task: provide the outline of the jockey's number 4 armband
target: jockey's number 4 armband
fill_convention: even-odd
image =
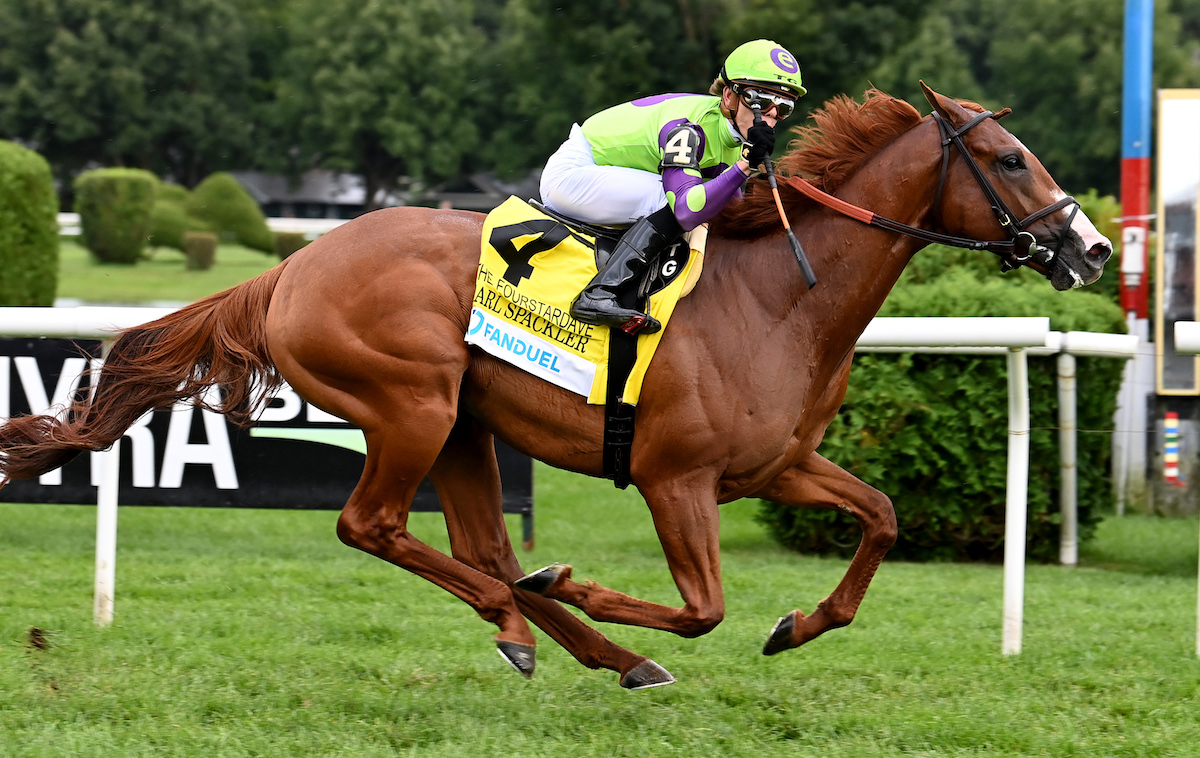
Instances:
[[[699,169],[701,154],[701,139],[695,126],[688,124],[682,124],[672,129],[668,134],[662,148],[662,158],[659,170],[668,168]]]

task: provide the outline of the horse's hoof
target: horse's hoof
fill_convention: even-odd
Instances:
[[[676,680],[668,671],[650,659],[646,659],[621,677],[620,684],[625,689],[636,690],[673,684]]]
[[[533,677],[536,661],[536,650],[534,646],[502,640],[497,640],[497,649],[502,658],[507,662],[519,673],[528,679]]]
[[[555,581],[565,574],[569,576],[572,569],[571,565],[555,563],[519,578],[513,583],[513,587],[540,595],[544,595]]]
[[[762,651],[764,655],[768,656],[793,648],[792,637],[795,626],[795,612],[782,616],[771,631]]]

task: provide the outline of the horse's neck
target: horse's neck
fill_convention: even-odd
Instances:
[[[773,235],[744,245],[730,243],[714,277],[727,283],[738,281],[743,296],[754,301],[753,307],[726,299],[722,305],[743,322],[752,310],[778,338],[777,326],[784,324],[791,334],[786,341],[798,355],[811,354],[815,345],[821,345],[830,372],[836,369],[883,304],[911,257],[924,246],[923,242],[866,225],[829,210],[805,204],[789,212],[795,230],[820,282],[808,291],[784,235]],[[927,161],[913,161],[912,155],[930,155],[934,138],[925,125],[902,135],[861,167],[836,193],[838,197],[891,219],[916,226],[926,222],[936,189],[938,165],[936,156]],[[720,286],[714,296],[725,299],[731,296]]]
[[[856,340],[881,307],[909,261],[926,243],[911,237],[885,231],[824,209],[810,209],[801,216],[801,224],[812,218],[812,257],[823,282],[810,293],[830,316],[829,328],[843,331]],[[937,188],[939,163],[930,148],[934,138],[925,124],[904,134],[861,167],[836,193],[839,198],[887,218],[914,226],[927,225]],[[929,155],[930,161],[914,161],[912,155]]]

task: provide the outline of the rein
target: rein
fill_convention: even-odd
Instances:
[[[1000,256],[1002,271],[1010,271],[1031,260],[1047,269],[1061,249],[1066,233],[1079,209],[1079,203],[1072,197],[1065,197],[1020,220],[1014,220],[1014,216],[967,149],[962,136],[987,118],[1000,118],[990,111],[983,111],[956,132],[937,112],[932,114],[941,135],[942,159],[940,176],[934,202],[935,228],[950,160],[949,146],[953,144],[966,162],[980,187],[985,194],[1000,225],[1010,236],[1010,240],[979,240],[951,235],[898,222],[837,198],[821,190],[803,178],[793,176],[787,179],[787,184],[816,202],[862,223],[933,243],[974,250],[986,250]],[[1068,205],[1075,206],[1056,236],[1053,249],[1038,244],[1034,235],[1026,230],[1030,225]]]

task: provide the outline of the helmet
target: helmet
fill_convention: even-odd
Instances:
[[[802,86],[800,68],[794,56],[779,44],[771,40],[759,39],[742,44],[729,55],[722,66],[721,78],[727,86],[737,90],[735,83],[755,82],[771,88],[787,92],[798,98],[808,91]]]

